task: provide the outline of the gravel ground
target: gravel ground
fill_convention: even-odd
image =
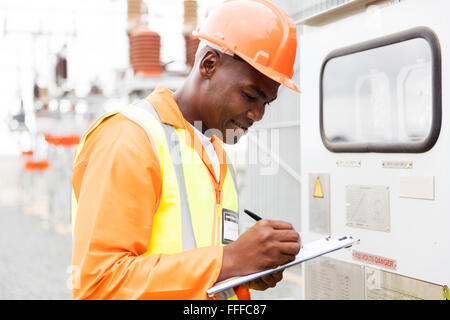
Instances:
[[[0,207],[0,242],[1,246],[0,259],[0,299],[71,299],[71,292],[67,284],[69,277],[68,268],[71,262],[71,235],[59,235],[52,230],[46,230],[40,226],[41,219],[36,216],[28,216],[22,213],[19,207]]]
[[[23,183],[27,181],[22,169],[22,158],[15,156],[0,156],[0,163],[0,295],[0,299],[37,299],[51,300],[56,299],[71,299],[71,291],[68,285],[70,275],[68,269],[71,263],[71,236],[59,234],[52,228],[48,227],[48,209],[44,206],[46,198],[42,196],[42,191],[38,185],[32,185],[33,194],[37,197],[33,200],[25,190]]]

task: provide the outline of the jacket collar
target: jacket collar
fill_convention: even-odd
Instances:
[[[175,100],[171,91],[164,86],[160,85],[146,98],[154,107],[156,110],[160,119],[163,123],[171,125],[177,128],[182,128],[186,129],[186,125],[185,120]]]

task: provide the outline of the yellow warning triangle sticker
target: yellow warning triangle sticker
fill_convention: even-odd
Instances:
[[[315,186],[314,190],[313,197],[319,198],[323,198],[324,197],[322,189],[320,182],[319,177],[317,177]]]

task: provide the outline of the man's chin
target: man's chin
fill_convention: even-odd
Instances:
[[[223,142],[228,145],[233,145],[237,144],[240,139],[241,138],[236,137],[234,140],[230,140],[230,141],[226,139]]]
[[[233,129],[226,129],[225,138],[226,139],[222,139],[223,142],[230,145],[236,144],[237,142],[248,132],[241,129],[237,130]]]

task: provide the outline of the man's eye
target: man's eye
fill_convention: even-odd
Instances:
[[[250,101],[255,101],[257,98],[244,92],[243,93],[244,97]]]

